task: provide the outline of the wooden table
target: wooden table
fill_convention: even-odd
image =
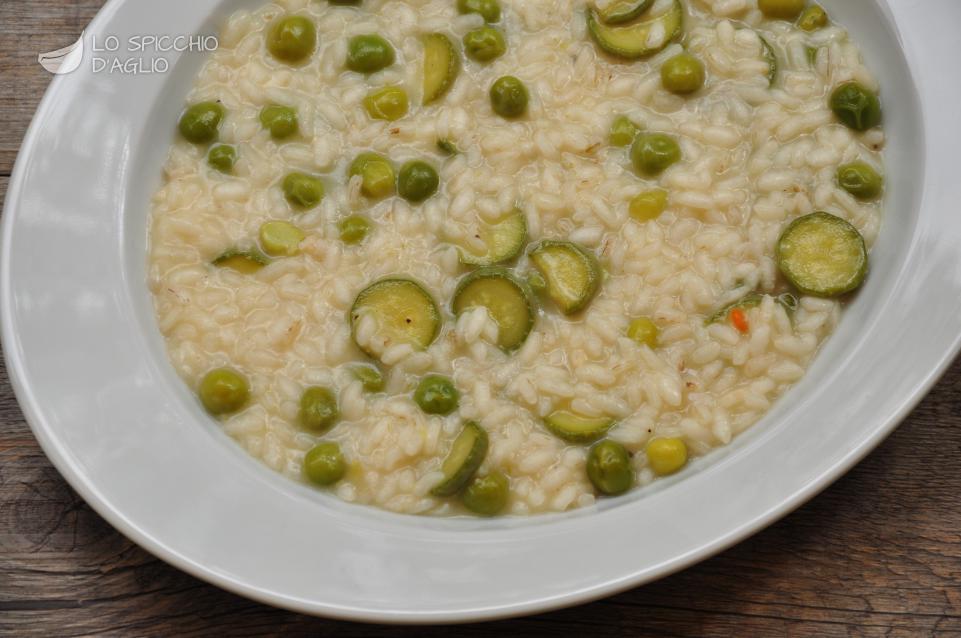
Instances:
[[[892,437],[848,475],[791,516],[731,550],[680,574],[591,605],[530,618],[458,628],[458,636],[555,636],[577,632],[592,636],[945,636],[961,637],[961,358],[938,386]],[[105,633],[128,636],[280,635],[395,636],[449,635],[450,629],[380,628],[314,619],[261,606],[202,583],[153,558],[113,530],[70,489],[40,451],[14,399],[4,370],[0,367],[0,635],[72,636]],[[18,146],[49,78],[36,63],[36,54],[70,44],[102,5],[102,0],[0,0],[0,197],[4,196]]]

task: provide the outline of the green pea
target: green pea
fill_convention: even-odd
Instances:
[[[489,62],[503,55],[506,50],[506,41],[501,31],[493,27],[485,26],[468,32],[463,39],[465,54],[470,58],[479,62]]]
[[[428,375],[421,380],[414,394],[414,400],[423,411],[429,414],[448,415],[458,408],[460,395],[452,380],[440,375]]]
[[[213,168],[224,173],[231,173],[237,159],[237,152],[235,147],[221,144],[211,148],[208,157],[208,164]]]
[[[758,7],[765,16],[772,19],[795,20],[803,10],[807,0],[758,0]]]
[[[643,176],[649,177],[656,176],[681,159],[681,151],[677,142],[670,136],[658,133],[643,133],[638,135],[631,149],[631,158],[636,171]]]
[[[401,168],[398,177],[398,192],[404,199],[417,204],[427,199],[437,192],[439,185],[439,177],[436,169],[426,162],[417,160],[405,163]]]
[[[364,101],[365,110],[371,118],[389,121],[395,121],[405,116],[409,109],[409,100],[406,91],[399,87],[386,87],[369,94]]]
[[[296,110],[290,107],[279,105],[271,105],[264,108],[260,114],[260,120],[262,125],[265,129],[269,130],[273,139],[278,140],[284,139],[296,134],[299,127],[297,114]]]
[[[463,491],[461,498],[464,505],[468,510],[483,516],[493,516],[501,512],[507,504],[509,497],[509,480],[502,472],[494,472],[486,476],[474,478]]]
[[[856,82],[848,82],[837,87],[832,93],[830,100],[830,107],[839,120],[848,127],[857,131],[865,131],[880,124],[882,117],[880,101],[878,96]]]
[[[604,495],[616,495],[624,493],[632,486],[634,479],[634,474],[629,455],[624,446],[614,441],[604,440],[592,446],[588,453],[587,464],[587,473],[590,480],[596,489]]]
[[[377,199],[389,196],[395,192],[395,175],[393,167],[388,159],[375,153],[362,153],[352,163],[348,172],[351,177],[358,175],[362,177],[361,191],[365,196]]]
[[[628,327],[627,336],[634,341],[640,344],[646,345],[651,348],[655,348],[658,342],[659,330],[656,324],[649,317],[641,317],[632,321]]]
[[[858,161],[838,167],[837,179],[840,186],[855,197],[862,200],[876,199],[881,193],[883,188],[883,179],[873,167],[862,161]]]
[[[641,223],[654,220],[660,217],[666,209],[668,197],[668,193],[660,189],[656,189],[643,192],[634,197],[629,204],[629,213],[632,218]]]
[[[314,386],[306,389],[301,397],[299,417],[301,425],[310,430],[320,432],[327,431],[336,423],[340,416],[337,399],[332,390],[324,387]]]
[[[205,144],[215,141],[219,134],[219,128],[225,115],[225,108],[218,102],[211,102],[207,101],[195,104],[187,108],[181,117],[179,123],[179,130],[182,136],[189,141],[196,144]]]
[[[481,15],[487,23],[495,23],[499,21],[501,16],[501,8],[498,0],[458,0],[457,7],[460,14],[476,13]]]
[[[259,237],[261,246],[269,256],[296,256],[299,252],[299,246],[305,238],[305,233],[298,227],[288,222],[282,221],[272,221],[264,223],[260,228]]]
[[[219,368],[206,373],[199,386],[198,395],[207,412],[213,415],[222,415],[236,412],[244,406],[249,399],[250,393],[249,384],[245,377],[235,370],[228,368]]]
[[[645,452],[651,469],[660,476],[666,476],[677,472],[687,463],[688,457],[687,445],[681,438],[661,438],[651,441],[648,445]]]
[[[529,100],[529,92],[521,80],[512,76],[504,76],[495,81],[490,90],[490,99],[494,112],[507,119],[515,119],[524,115],[527,111]]]
[[[334,442],[321,442],[305,454],[303,469],[305,476],[310,482],[320,486],[330,486],[342,479],[346,473],[347,466],[339,445]]]
[[[377,35],[360,35],[350,39],[348,46],[347,67],[351,70],[359,73],[370,74],[381,70],[393,64],[396,58],[394,49],[388,41]]]
[[[803,12],[798,20],[798,27],[803,30],[808,31],[814,31],[822,28],[828,25],[829,21],[828,16],[824,9],[815,3],[806,8]]]
[[[325,193],[323,183],[319,178],[300,172],[294,172],[287,175],[284,180],[282,186],[286,199],[293,207],[306,210],[316,207],[323,198]]]
[[[681,53],[667,60],[662,66],[660,71],[663,85],[666,90],[676,94],[688,94],[693,93],[701,89],[705,82],[705,69],[703,63],[695,57],[687,53]]]
[[[362,242],[370,232],[371,226],[370,222],[366,218],[356,215],[341,220],[338,225],[341,240],[345,243],[351,245],[357,244]]]
[[[617,147],[625,147],[631,145],[634,141],[640,129],[637,125],[625,116],[617,116],[612,123],[609,134],[609,141],[612,146]]]
[[[386,383],[383,375],[376,367],[364,365],[360,365],[353,368],[352,371],[354,378],[360,381],[365,391],[371,393],[378,393],[384,390]]]
[[[276,58],[284,62],[293,63],[301,62],[313,54],[317,44],[316,28],[311,20],[302,16],[286,16],[276,21],[269,30],[267,38],[267,49]]]

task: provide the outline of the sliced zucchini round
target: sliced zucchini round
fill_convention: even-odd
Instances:
[[[398,344],[409,344],[418,350],[426,349],[436,338],[440,330],[442,319],[438,308],[431,295],[418,283],[408,278],[389,278],[375,282],[363,290],[357,297],[350,312],[351,329],[356,343],[356,327],[360,319],[367,314],[372,315],[377,321],[379,334],[385,338],[387,347]],[[361,343],[356,344],[369,356],[376,357],[377,353],[369,351]]]
[[[452,496],[461,490],[470,480],[484,461],[489,447],[489,440],[486,432],[477,422],[469,421],[454,441],[451,449],[442,464],[441,470],[444,476],[440,483],[430,491],[433,496],[443,497]]]
[[[573,443],[591,443],[603,437],[615,424],[615,420],[608,417],[586,417],[566,411],[558,410],[545,417],[544,422],[548,430],[563,440]]]
[[[825,212],[816,212],[794,220],[785,230],[777,242],[777,259],[780,270],[787,280],[802,293],[820,297],[836,297],[855,290],[864,282],[868,268],[868,256],[864,240],[858,230],[845,220]]]
[[[530,259],[543,276],[547,284],[547,294],[563,313],[569,315],[579,312],[587,306],[599,290],[601,279],[601,269],[594,254],[582,246],[571,242],[547,240],[540,243],[530,252]]]
[[[212,261],[213,265],[223,268],[229,268],[243,274],[252,274],[258,271],[270,263],[270,259],[256,249],[229,249]]]
[[[684,9],[679,0],[674,0],[670,8],[664,13],[651,19],[625,25],[605,25],[592,8],[587,9],[588,31],[599,47],[610,55],[626,59],[636,59],[648,57],[664,49],[681,33],[684,17]]]
[[[515,350],[524,343],[534,326],[536,313],[532,295],[525,285],[504,268],[489,267],[477,270],[466,276],[457,287],[453,299],[452,310],[457,315],[479,306],[486,308],[491,317],[498,325],[498,346],[508,352]]]
[[[459,249],[461,263],[472,266],[490,266],[509,261],[518,256],[523,250],[528,238],[528,229],[526,217],[522,211],[515,210],[506,217],[495,223],[490,224],[481,222],[477,235],[486,246],[486,253],[478,254],[464,248]]]
[[[655,0],[616,0],[597,12],[601,21],[611,25],[620,24],[631,21],[638,17],[652,5]]]
[[[459,74],[461,67],[460,57],[453,43],[448,36],[440,33],[433,33],[422,36],[422,41],[424,48],[423,87],[423,104],[429,104],[441,98],[450,90]]]

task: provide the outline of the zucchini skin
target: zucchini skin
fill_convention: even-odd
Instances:
[[[652,56],[667,47],[683,31],[684,9],[679,0],[675,1],[666,13],[642,22],[625,25],[605,25],[592,7],[587,9],[588,32],[599,48],[610,55],[627,60],[641,59]],[[647,45],[647,39],[653,26],[659,22],[665,25],[665,36],[662,43],[651,46]],[[633,37],[634,42],[615,43],[615,37],[623,38],[625,34]]]
[[[455,448],[460,438],[466,435],[473,435],[475,439],[467,456],[461,465],[430,491],[433,496],[444,497],[452,496],[464,488],[477,472],[486,457],[489,446],[489,438],[487,432],[480,425],[473,421],[468,421],[454,443]]]
[[[594,253],[575,243],[567,241],[551,240],[544,240],[535,246],[529,253],[531,260],[547,281],[547,291],[548,295],[565,315],[573,315],[585,309],[599,292],[602,276],[600,266]],[[570,302],[559,298],[552,289],[552,276],[538,262],[538,255],[558,249],[574,254],[581,261],[587,272],[587,280],[583,290],[577,299]]]

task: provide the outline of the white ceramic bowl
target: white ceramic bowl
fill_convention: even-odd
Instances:
[[[961,181],[957,173],[960,145],[961,2],[955,0],[824,0],[830,13],[851,30],[882,83],[887,133],[888,203],[870,279],[803,381],[748,433],[672,479],[572,514],[492,521],[412,518],[349,505],[276,476],[235,445],[203,414],[167,362],[145,284],[146,217],[178,112],[203,56],[170,56],[170,73],[132,77],[82,70],[55,79],[27,136],[7,196],[2,233],[2,333],[9,372],[22,407],[47,455],[76,490],[117,529],[159,557],[200,578],[257,600],[307,613],[370,621],[441,622],[487,619],[542,611],[605,596],[671,573],[722,550],[792,510],[841,475],[883,439],[933,384],[958,349],[961,330]],[[227,13],[260,0],[111,0],[87,30],[88,42],[111,35],[213,33]]]

